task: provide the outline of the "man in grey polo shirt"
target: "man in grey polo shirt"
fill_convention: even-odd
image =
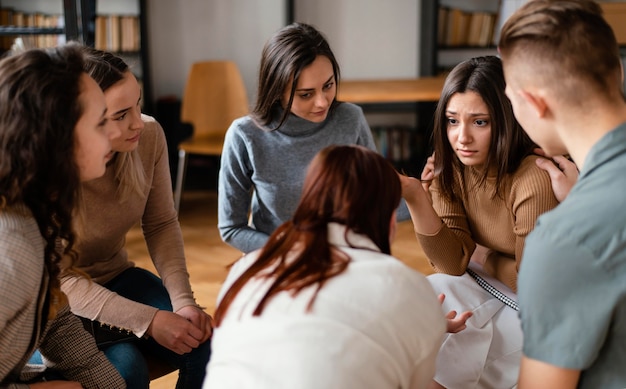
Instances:
[[[502,28],[499,46],[507,83],[507,96],[511,99],[516,116],[531,138],[542,147],[547,155],[569,154],[581,169],[578,181],[560,205],[539,218],[535,229],[527,238],[518,284],[520,312],[524,334],[524,355],[520,371],[519,388],[626,388],[626,104],[623,94],[621,62],[615,36],[596,3],[584,0],[535,0],[526,3],[511,16]]]

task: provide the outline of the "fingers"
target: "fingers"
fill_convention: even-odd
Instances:
[[[426,163],[423,169],[421,176],[421,180],[423,181],[428,180],[432,180],[434,177],[434,167],[435,155],[434,153],[429,157],[427,158]]]
[[[546,171],[550,176],[552,180],[554,180],[559,179],[559,178],[563,173],[561,169],[551,161],[547,159],[541,158],[540,158],[536,160],[536,162],[537,166]]]
[[[556,163],[561,171],[567,176],[578,175],[578,169],[575,163],[563,156],[557,156],[553,157],[553,159]]]
[[[533,152],[536,154],[541,156],[546,157],[548,158],[546,154],[543,149],[539,148],[534,148]]]
[[[443,303],[445,299],[445,294],[442,293],[438,295],[438,300],[440,304],[444,304]]]

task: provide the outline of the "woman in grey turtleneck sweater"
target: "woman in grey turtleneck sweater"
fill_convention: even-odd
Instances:
[[[295,23],[281,29],[266,43],[261,59],[256,104],[251,115],[235,120],[227,132],[221,159],[218,194],[218,226],[222,239],[230,245],[246,253],[262,247],[272,232],[291,217],[299,199],[307,166],[318,151],[331,144],[359,144],[375,150],[372,134],[360,107],[336,100],[339,66],[326,40],[318,30],[306,24]]]

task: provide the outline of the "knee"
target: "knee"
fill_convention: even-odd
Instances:
[[[128,343],[121,343],[110,346],[103,351],[109,360],[115,367],[126,382],[129,389],[136,388],[147,389],[150,383],[147,362],[139,350],[134,343]]]

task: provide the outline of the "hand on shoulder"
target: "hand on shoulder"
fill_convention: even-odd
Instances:
[[[548,157],[541,148],[536,148],[533,152],[545,158],[538,158],[536,161],[537,166],[544,170],[549,174],[555,196],[560,203],[565,199],[576,182],[578,178],[579,172],[577,167],[574,162],[564,156],[560,156]]]

